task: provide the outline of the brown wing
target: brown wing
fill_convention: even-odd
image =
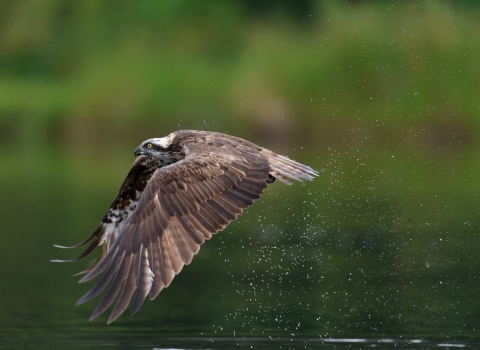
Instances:
[[[135,210],[128,219],[122,231],[105,256],[80,282],[88,281],[104,272],[95,285],[77,304],[81,304],[93,298],[107,288],[105,295],[93,313],[91,320],[103,312],[117,299],[108,321],[110,323],[122,314],[132,298],[131,315],[139,309],[147,295],[152,299],[156,297],[162,289],[170,284],[174,276],[179,273],[184,264],[190,263],[194,254],[198,252],[201,244],[213,234],[221,230],[256,199],[260,197],[267,185],[270,169],[268,158],[256,150],[234,150],[204,145],[189,145],[190,153],[185,159],[156,171],[146,186]]]
[[[255,144],[244,139],[229,135],[215,132],[209,132],[194,130],[182,130],[177,132],[182,134],[181,137],[187,139],[191,138],[197,142],[201,141],[206,144],[214,146],[216,151],[227,149],[232,152],[237,153],[248,154],[252,152],[258,152],[268,158],[270,167],[270,175],[288,185],[293,183],[288,179],[293,179],[298,181],[311,180],[319,174],[310,167],[292,160]]]

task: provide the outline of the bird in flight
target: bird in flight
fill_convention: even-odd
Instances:
[[[162,138],[153,138],[145,141],[133,151],[136,158],[112,204],[95,230],[86,240],[72,247],[55,246],[61,248],[77,248],[92,242],[80,256],[70,260],[51,260],[55,262],[68,262],[80,260],[88,255],[98,246],[103,245],[102,253],[96,262],[85,271],[86,275],[79,282],[87,282],[100,275],[95,285],[78,301],[77,305],[85,303],[106,290],[101,301],[91,315],[90,321],[105,311],[116,301],[107,323],[111,323],[121,315],[131,302],[131,315],[137,312],[147,296],[152,300],[169,285],[185,264],[189,264],[201,245],[215,233],[223,229],[257,199],[262,195],[267,185],[276,179],[290,186],[292,180],[312,180],[318,173],[311,168],[240,138],[221,133],[191,130],[180,130]]]

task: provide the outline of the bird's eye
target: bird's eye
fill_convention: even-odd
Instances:
[[[147,148],[151,149],[153,147],[151,143],[149,143],[148,145],[147,143]]]

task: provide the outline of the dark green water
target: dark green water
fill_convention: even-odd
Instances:
[[[48,260],[72,257],[80,252],[55,249],[52,244],[71,245],[84,239],[94,228],[108,206],[124,176],[124,171],[66,164],[62,157],[46,158],[47,167],[36,167],[35,159],[12,176],[2,173],[0,225],[0,343],[3,348],[66,348],[93,349],[106,347],[152,349],[305,348],[400,348],[411,349],[477,347],[480,321],[478,235],[473,226],[457,221],[456,229],[443,225],[445,212],[432,205],[428,211],[419,206],[416,217],[400,199],[378,199],[379,203],[352,206],[345,202],[345,191],[331,185],[331,176],[321,175],[315,182],[287,187],[274,182],[264,197],[225,230],[206,243],[194,259],[154,301],[147,301],[135,316],[130,317],[127,312],[110,326],[105,325],[108,313],[89,323],[88,319],[97,301],[77,307],[75,303],[93,284],[78,284],[74,274],[86,268],[96,257],[72,264],[53,264]],[[351,186],[350,199],[369,194]],[[438,222],[429,220],[431,216],[438,216]]]
[[[119,349],[205,349],[322,349],[326,348],[339,349],[362,349],[367,348],[390,349],[442,349],[477,348],[480,344],[479,340],[465,339],[450,340],[430,339],[402,339],[386,338],[376,339],[354,338],[298,338],[276,337],[237,337],[233,338],[215,337],[162,337],[153,334],[125,335],[75,334],[67,337],[63,334],[37,334],[18,338],[9,335],[5,339],[6,347],[45,349],[55,348],[86,349],[112,348]]]

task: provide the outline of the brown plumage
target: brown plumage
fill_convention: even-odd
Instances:
[[[267,185],[277,179],[290,186],[292,179],[300,181],[313,179],[317,172],[308,167],[242,139],[219,133],[189,130],[180,130],[163,138],[149,139],[134,151],[137,157],[111,206],[92,235],[75,247],[80,247],[92,241],[86,251],[76,258],[68,261],[76,261],[88,255],[98,246],[103,245],[102,254],[96,262],[85,271],[86,275],[79,282],[86,282],[100,275],[94,287],[78,301],[77,305],[88,301],[105,290],[105,294],[89,319],[93,319],[102,313],[117,300],[107,323],[112,322],[122,314],[131,300],[131,315],[138,311],[147,295],[153,299],[168,285],[185,264],[189,264],[206,239],[226,226],[262,195]]]

